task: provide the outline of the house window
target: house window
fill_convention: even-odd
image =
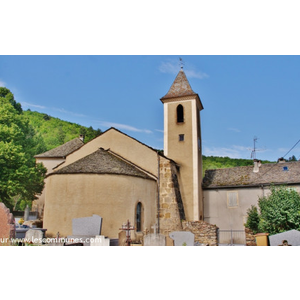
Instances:
[[[283,166],[283,171],[288,171],[288,169],[289,171],[288,166]]]
[[[238,207],[239,203],[238,198],[238,192],[227,192],[227,207],[230,208],[234,208]]]
[[[177,123],[183,123],[184,121],[184,114],[183,107],[181,104],[177,106]]]
[[[136,207],[136,231],[140,232],[141,230],[142,232],[142,203],[140,202],[139,201]]]
[[[184,134],[179,134],[179,141],[184,141]]]

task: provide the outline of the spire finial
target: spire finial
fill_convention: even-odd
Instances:
[[[180,61],[179,64],[181,68],[182,71],[184,64],[184,63],[182,58],[180,56],[179,61]]]

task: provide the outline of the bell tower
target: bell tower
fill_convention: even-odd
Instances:
[[[192,89],[182,68],[179,72],[167,94],[160,99],[164,105],[164,155],[173,160],[179,165],[179,181],[181,194],[183,202],[186,219],[189,221],[194,221],[203,219],[202,175],[202,146],[201,137],[200,112],[203,108],[200,98]]]

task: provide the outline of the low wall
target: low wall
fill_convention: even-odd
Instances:
[[[254,234],[249,228],[245,228],[246,242],[246,246],[257,246],[256,241]]]
[[[218,227],[215,225],[210,224],[204,221],[183,221],[182,223],[183,229],[184,231],[188,231],[192,232],[195,236],[195,242],[196,242],[210,246],[216,246],[218,245],[217,236],[217,231]]]

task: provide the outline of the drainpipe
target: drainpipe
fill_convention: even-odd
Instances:
[[[159,235],[160,231],[160,157],[157,150],[158,171],[157,184],[157,232]]]

